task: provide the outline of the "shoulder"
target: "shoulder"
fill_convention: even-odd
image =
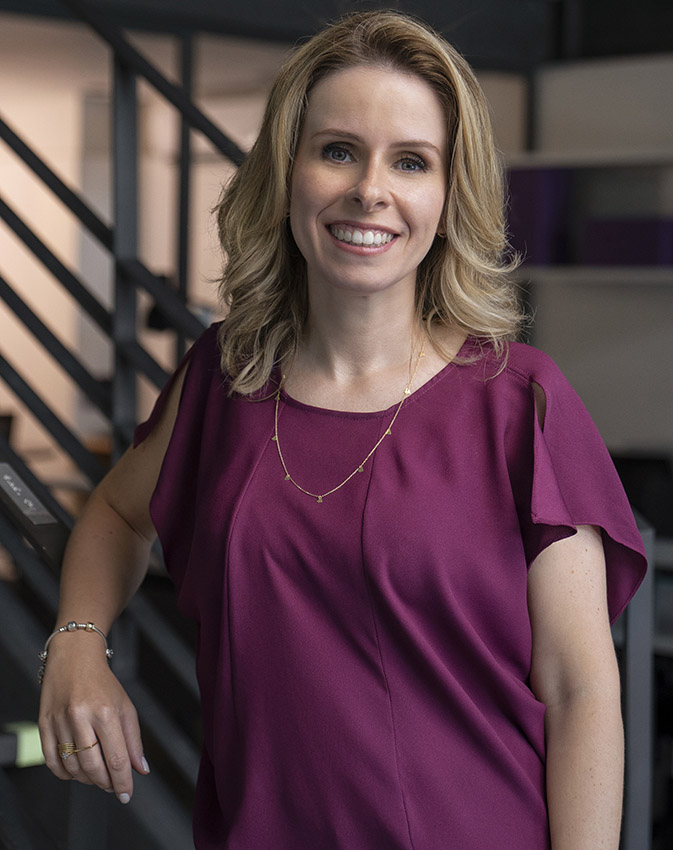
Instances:
[[[198,397],[208,390],[208,386],[216,378],[219,384],[223,383],[220,362],[218,337],[221,323],[214,323],[209,326],[193,343],[159,394],[149,417],[137,426],[134,437],[134,447],[137,447],[161,426],[170,436],[179,410],[189,406],[190,396],[198,407]]]
[[[529,345],[515,342],[509,344],[508,358],[506,369],[524,383],[531,390],[535,400],[535,409],[541,426],[545,421],[550,402],[554,404],[553,399],[561,397],[572,397],[575,401],[579,402],[572,388],[560,368],[550,356],[542,351]]]
[[[485,398],[489,399],[491,404],[497,404],[502,416],[509,420],[519,414],[527,416],[531,409],[535,409],[541,425],[550,407],[556,407],[559,402],[562,408],[573,407],[581,403],[561,369],[548,354],[528,344],[510,341],[501,355],[496,354],[490,344],[475,340],[470,360],[470,370]]]
[[[559,367],[548,354],[532,346],[517,342],[510,342],[507,349],[505,369],[513,378],[522,380],[529,384],[538,383],[552,387],[557,384],[567,384],[567,380]]]
[[[210,358],[217,357],[219,360],[220,344],[219,344],[222,322],[215,322],[205,329],[201,335],[195,340],[188,354],[189,359],[202,358]]]
[[[222,322],[217,322],[210,325],[193,343],[175,373],[184,372],[184,395],[197,394],[207,392],[209,387],[214,384],[220,387],[228,384],[221,368],[221,358],[220,337]]]
[[[528,344],[517,342],[508,342],[503,353],[499,355],[495,353],[490,343],[483,343],[479,340],[474,340],[466,362],[474,377],[484,384],[485,389],[491,392],[500,392],[517,388],[529,389],[537,383],[552,393],[557,388],[568,388],[569,384],[561,369],[548,354]]]

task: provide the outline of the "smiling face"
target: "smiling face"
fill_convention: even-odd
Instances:
[[[401,71],[371,66],[357,66],[330,73],[311,90],[292,175],[290,217],[293,236],[307,264],[309,299],[322,288],[331,287],[363,295],[402,289],[413,298],[418,266],[427,253],[435,237],[446,197],[448,152],[446,118],[436,94],[424,79]]]

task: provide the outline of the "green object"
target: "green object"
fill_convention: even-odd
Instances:
[[[16,735],[17,741],[17,753],[15,763],[17,767],[26,767],[44,764],[44,757],[42,751],[38,727],[36,723],[25,721],[19,721],[5,724],[2,729],[9,733]]]

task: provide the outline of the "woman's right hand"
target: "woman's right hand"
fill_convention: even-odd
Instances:
[[[72,779],[113,792],[122,803],[129,803],[133,792],[132,769],[144,775],[150,772],[144,754],[136,710],[123,688],[108,666],[100,639],[83,631],[56,636],[50,645],[42,689],[39,724],[42,746],[47,766],[59,779]],[[68,742],[84,750],[63,760],[59,753],[59,745]]]
[[[138,589],[146,573],[151,547],[156,535],[149,508],[174,423],[186,367],[176,377],[155,428],[137,448],[129,448],[94,491],[70,536],[63,562],[58,623],[92,621],[106,631]],[[50,641],[42,689],[39,723],[43,751],[48,768],[60,779],[74,779],[115,793],[122,803],[128,803],[133,792],[133,770],[141,774],[150,773],[143,752],[137,713],[126,693],[109,668],[100,636],[81,630],[57,635]],[[70,743],[83,750],[64,759],[59,755],[59,744]]]

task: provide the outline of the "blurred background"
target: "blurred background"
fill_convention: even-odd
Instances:
[[[490,102],[498,143],[508,172],[510,241],[526,260],[518,274],[522,296],[534,317],[529,341],[553,356],[583,398],[614,458],[649,545],[650,578],[615,635],[622,664],[629,740],[624,850],[669,850],[673,845],[673,61],[673,4],[665,0],[431,0],[393,4],[254,0],[241,4],[196,0],[0,0],[0,682],[0,847],[37,848],[190,848],[190,809],[199,752],[198,698],[192,667],[193,630],[177,617],[158,551],[142,593],[114,631],[115,667],[139,707],[153,775],[140,783],[133,804],[124,809],[105,795],[53,779],[41,763],[36,735],[37,654],[54,623],[58,569],[67,532],[91,489],[126,445],[189,342],[220,313],[214,286],[221,260],[211,211],[222,187],[256,136],[270,83],[289,48],[334,17],[350,10],[392,7],[418,15],[443,33],[471,62]]]

